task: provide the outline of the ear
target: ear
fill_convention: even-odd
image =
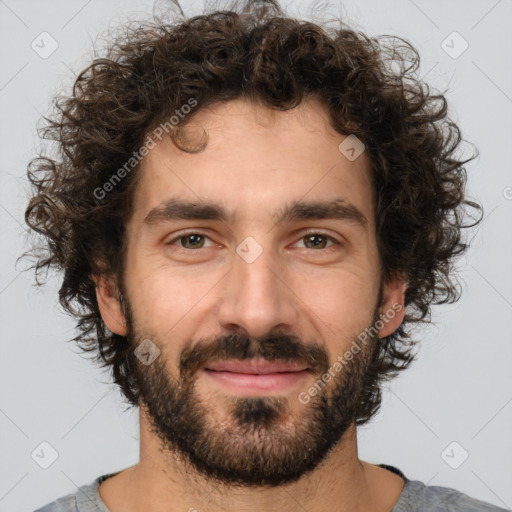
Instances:
[[[119,300],[119,295],[117,287],[113,279],[103,275],[99,276],[93,276],[92,278],[96,284],[96,295],[99,308],[102,318],[109,330],[119,335],[125,336],[127,332],[126,320]]]
[[[388,282],[384,283],[382,295],[382,301],[380,307],[380,323],[383,324],[379,331],[378,337],[381,338],[391,335],[400,325],[404,319],[405,313],[404,297],[407,286],[407,280],[402,273],[391,278]]]

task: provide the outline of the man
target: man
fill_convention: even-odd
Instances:
[[[87,350],[99,350],[98,360],[112,369],[113,378],[131,405],[140,407],[140,461],[134,466],[101,478],[38,510],[91,512],[260,511],[503,511],[450,488],[427,486],[388,464],[373,465],[358,459],[356,427],[368,422],[380,408],[382,382],[406,368],[414,358],[408,328],[426,317],[431,304],[457,299],[452,278],[452,260],[467,247],[461,240],[463,206],[480,207],[464,198],[464,163],[452,155],[461,137],[456,127],[447,120],[445,98],[429,96],[407,66],[398,73],[385,66],[385,43],[364,38],[343,25],[335,35],[318,26],[286,18],[275,2],[250,2],[237,12],[216,12],[171,26],[157,23],[126,34],[110,51],[108,58],[95,60],[76,80],[73,94],[60,100],[58,113],[45,134],[61,143],[61,159],[35,159],[28,174],[35,191],[26,213],[27,224],[46,237],[48,254],[37,262],[37,271],[53,265],[64,272],[60,301],[79,318],[77,341]],[[406,59],[398,50],[393,59]]]

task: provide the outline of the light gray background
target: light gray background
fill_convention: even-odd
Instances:
[[[360,457],[365,461],[397,465],[409,478],[457,489],[475,497],[509,509],[512,505],[512,393],[511,364],[512,273],[511,268],[512,228],[512,176],[510,163],[512,104],[512,70],[511,1],[351,0],[331,3],[330,13],[342,14],[354,27],[371,35],[392,34],[407,38],[419,49],[422,59],[421,74],[440,90],[448,86],[451,115],[463,129],[463,136],[480,150],[480,158],[467,166],[469,178],[468,192],[484,205],[486,218],[473,240],[469,253],[459,263],[463,297],[456,305],[434,307],[435,325],[423,331],[419,360],[385,392],[381,414],[359,432]],[[41,114],[46,113],[51,96],[72,83],[74,73],[82,69],[93,55],[92,42],[98,33],[128,18],[146,17],[154,5],[149,1],[5,1],[0,1],[0,145],[0,219],[1,227],[0,282],[1,348],[0,369],[0,512],[30,511],[106,473],[129,467],[138,461],[138,411],[123,412],[124,406],[108,375],[94,367],[69,340],[73,336],[74,324],[57,306],[58,280],[52,279],[42,291],[32,287],[33,274],[20,272],[23,265],[14,266],[16,258],[27,248],[23,215],[27,198],[26,166],[40,143],[35,130]],[[41,469],[30,456],[43,440],[51,444],[60,456],[48,469]],[[31,43],[43,31],[49,32],[60,47],[45,60],[31,48]],[[440,44],[455,30],[469,43],[469,48],[455,60],[446,53]],[[451,469],[440,454],[455,440],[470,456],[458,469]],[[293,2],[290,13],[308,15],[310,2]],[[201,2],[186,2],[186,13],[196,13]],[[455,447],[452,459],[459,457],[461,448]]]

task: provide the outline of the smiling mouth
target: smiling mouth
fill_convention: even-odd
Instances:
[[[203,372],[208,378],[224,387],[237,392],[243,391],[250,394],[282,391],[300,382],[310,373],[307,367],[300,364],[283,361],[267,361],[259,358],[258,360],[231,360],[212,363],[205,366]]]
[[[251,360],[231,360],[216,362],[206,365],[205,369],[213,371],[222,371],[247,374],[260,375],[275,373],[285,373],[309,370],[306,366],[295,363],[284,361],[269,361],[262,359],[253,359]]]

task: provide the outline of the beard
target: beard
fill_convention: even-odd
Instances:
[[[139,390],[139,403],[145,412],[154,434],[160,439],[162,450],[177,458],[194,473],[220,484],[248,486],[276,486],[292,482],[319,466],[356,420],[360,408],[368,397],[368,390],[375,389],[376,379],[368,369],[375,364],[378,353],[377,335],[368,338],[363,345],[356,336],[348,340],[361,348],[350,360],[343,359],[343,368],[337,372],[332,370],[327,351],[315,342],[306,344],[295,336],[274,332],[256,340],[241,334],[232,334],[188,343],[181,352],[179,360],[179,375],[173,375],[167,370],[163,347],[172,345],[155,337],[150,340],[161,349],[161,355],[146,367],[134,354],[134,349],[144,339],[148,338],[147,331],[137,331],[129,302],[124,298],[124,306],[128,330],[127,336],[131,349],[128,356],[133,378]],[[242,360],[260,358],[270,361],[277,360],[303,364],[315,378],[317,392],[306,404],[295,396],[230,396],[199,392],[196,384],[199,371],[208,363],[229,359]],[[332,379],[326,384],[320,377],[331,368]],[[377,306],[373,313],[372,326],[379,317],[379,310]],[[219,417],[219,411],[228,413]]]

